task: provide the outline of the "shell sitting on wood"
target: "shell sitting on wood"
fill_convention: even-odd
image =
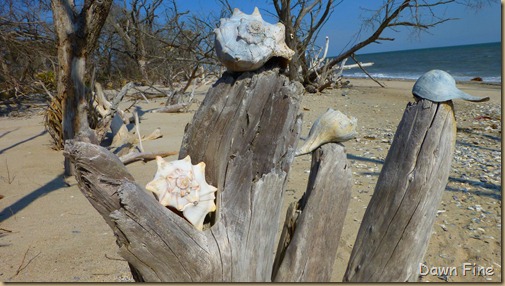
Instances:
[[[303,145],[295,152],[295,156],[306,154],[314,150],[325,143],[334,142],[343,142],[351,139],[355,137],[357,133],[356,131],[357,119],[354,117],[348,117],[340,111],[329,108],[329,109],[316,120],[309,131],[308,137]]]
[[[189,155],[184,158],[185,159],[167,162],[160,156],[156,157],[158,169],[153,180],[146,185],[146,190],[155,193],[159,201],[162,205],[172,207],[182,212],[185,218],[199,230],[203,230],[203,222],[205,217],[208,213],[217,210],[214,201],[217,188],[208,184],[205,179],[205,163],[201,162],[193,166]]]
[[[214,30],[215,34],[215,47],[218,58],[226,67],[230,71],[236,72],[251,71],[258,69],[262,66],[270,59],[274,57],[279,57],[284,58],[286,63],[290,61],[295,52],[285,44],[285,28],[283,24],[279,23],[274,25],[264,21],[261,16],[256,6],[252,15],[248,15],[235,8],[233,14],[230,18],[225,18],[221,19],[219,27]]]
[[[457,88],[455,79],[448,73],[442,70],[431,70],[422,75],[416,82],[413,87],[412,92],[415,96],[429,100],[433,102],[442,102],[460,98],[469,101],[479,102],[488,101],[490,97],[481,97],[473,96],[464,92]]]

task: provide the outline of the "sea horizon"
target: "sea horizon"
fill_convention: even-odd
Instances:
[[[475,46],[484,45],[488,45],[501,44],[501,42],[497,41],[493,42],[476,43],[472,44],[463,44],[457,45],[441,46],[422,48],[408,49],[396,50],[377,52],[373,52],[356,54],[356,56],[369,55],[379,54],[388,53],[404,52],[413,51],[423,50],[438,49],[451,48],[462,47]]]
[[[367,72],[377,79],[417,80],[421,75],[430,70],[435,69],[439,69],[444,70],[449,73],[458,81],[470,81],[476,78],[482,79],[482,82],[488,83],[501,84],[502,77],[501,72],[501,42],[484,43],[426,48],[402,50],[361,54],[356,54],[356,58],[359,62],[364,63],[373,62],[373,65],[365,68]],[[349,78],[364,78],[368,77],[361,69],[356,68],[349,70],[344,70],[343,76]],[[354,64],[353,59],[347,59],[346,65]]]

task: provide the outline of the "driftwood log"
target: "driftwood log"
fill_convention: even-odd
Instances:
[[[426,100],[422,100],[408,105],[398,128],[379,177],[375,190],[362,221],[344,278],[344,282],[394,282],[417,281],[419,266],[424,256],[431,234],[441,196],[447,184],[456,138],[456,125],[452,102],[436,103]]]
[[[277,252],[272,280],[276,282],[330,282],[339,242],[350,199],[352,185],[350,164],[348,163],[343,145],[335,143],[328,143],[314,150],[312,154],[312,162],[307,189],[303,196],[298,203],[291,205],[288,209],[284,227]]]
[[[187,111],[192,102],[186,102],[182,103],[179,103],[155,109],[150,112],[152,113],[175,113]]]
[[[283,255],[279,259],[278,279],[272,275],[276,246],[276,236],[280,227],[280,211],[282,207],[284,188],[300,132],[301,120],[298,110],[303,87],[280,73],[278,68],[266,68],[259,71],[239,74],[225,74],[209,90],[205,99],[186,130],[179,155],[180,159],[190,154],[194,164],[202,161],[206,162],[206,180],[217,188],[217,211],[207,220],[203,231],[198,231],[182,217],[159,204],[154,196],[136,184],[119,159],[105,148],[85,142],[67,141],[64,153],[75,166],[77,179],[81,190],[114,231],[121,254],[129,263],[136,281],[153,281],[182,282],[189,281],[212,282],[237,281],[316,281],[319,274],[327,281],[333,264],[342,224],[341,218],[347,207],[350,185],[350,172],[343,147],[336,144],[326,146],[316,151],[309,187],[300,208],[301,213],[290,241],[279,248]],[[337,203],[338,210],[334,210],[336,197],[343,200]],[[321,248],[314,252],[313,247]]]

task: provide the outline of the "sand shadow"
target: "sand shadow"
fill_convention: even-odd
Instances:
[[[459,178],[453,177],[449,177],[448,181],[451,182],[464,183],[469,185],[475,188],[479,188],[481,189],[469,190],[462,188],[456,188],[447,186],[445,190],[453,192],[469,192],[476,195],[480,196],[484,196],[499,200],[502,198],[501,191],[502,186],[490,183],[478,181]],[[384,161],[355,155],[351,154],[347,154],[347,160],[355,160],[375,163],[380,164],[384,164]],[[360,174],[364,176],[369,175],[378,177],[380,174],[380,172],[368,172],[360,172]]]
[[[10,133],[11,133],[20,129],[18,126],[17,128],[16,128],[12,130],[7,131],[1,134],[0,133],[0,138],[1,138],[9,134]]]
[[[14,144],[1,150],[0,149],[0,154],[2,154],[6,151],[18,146],[25,143],[30,141],[38,137],[42,136],[47,133],[47,130],[43,130],[38,134],[21,141]]]
[[[465,142],[459,141],[461,140],[456,140],[456,144],[459,145],[465,146],[467,147],[479,149],[486,150],[494,152],[499,152],[500,150],[488,148],[489,147],[484,147],[477,145]]]
[[[501,197],[501,185],[492,184],[492,183],[478,181],[465,179],[459,178],[449,177],[449,181],[452,182],[467,184],[473,187],[486,189],[490,191],[495,193],[499,193],[500,199]]]
[[[5,207],[0,213],[0,223],[6,220],[15,215],[20,211],[28,206],[33,202],[40,197],[45,195],[51,192],[67,186],[66,182],[65,184],[63,173],[44,185],[30,193],[21,198],[9,206]]]
[[[501,201],[502,197],[501,193],[498,193],[494,191],[484,190],[468,190],[464,188],[459,188],[451,187],[447,186],[445,190],[446,191],[454,192],[459,193],[470,193],[477,196],[482,196],[487,197]]]
[[[472,128],[465,128],[457,127],[457,132],[467,133],[468,134],[485,137],[489,139],[501,142],[501,137],[494,136],[477,132]]]
[[[347,159],[351,160],[355,160],[369,162],[380,164],[384,164],[384,161],[382,160],[375,159],[359,156],[358,156],[351,154],[347,154]]]

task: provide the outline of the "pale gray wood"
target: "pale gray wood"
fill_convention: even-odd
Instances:
[[[119,160],[105,148],[82,142],[68,144],[65,152],[75,165],[80,188],[88,197],[117,235],[121,254],[130,264],[137,281],[153,281],[181,282],[188,281],[211,282],[234,281],[270,281],[275,247],[275,237],[277,232],[284,188],[300,132],[301,121],[298,115],[299,103],[303,89],[300,84],[291,82],[276,68],[238,75],[226,74],[209,90],[203,103],[186,132],[181,149],[180,157],[190,154],[195,164],[203,160],[206,164],[206,177],[208,182],[218,187],[218,212],[205,231],[198,231],[185,220],[159,204],[151,194],[134,184],[133,180]]]
[[[281,250],[280,255],[284,254],[278,272],[273,274],[275,282],[328,282],[331,276],[344,221],[351,195],[352,181],[351,169],[347,160],[344,146],[337,143],[330,143],[321,146],[312,152],[312,163],[306,192],[298,204],[298,217],[295,226],[291,226],[292,238],[283,254]],[[285,243],[281,237],[281,243]]]
[[[118,157],[99,145],[72,140],[65,141],[64,156],[69,159],[75,169],[75,176],[81,191],[90,202],[104,218],[107,223],[113,228],[114,226],[109,217],[110,212],[121,208],[117,191],[118,181],[125,180],[134,181],[133,177],[121,162]]]
[[[145,281],[153,282],[174,281],[185,282],[208,281],[222,281],[222,271],[214,239],[208,232],[199,231],[182,218],[177,215],[157,202],[152,195],[134,183],[126,181],[119,187],[119,194],[123,207],[111,213],[111,217],[117,228],[128,240],[123,243],[119,243],[120,253],[140,273]]]
[[[178,152],[131,152],[121,157],[120,158],[121,162],[125,165],[141,160],[145,162],[152,160],[155,160],[157,156],[164,157],[165,157],[178,154]]]
[[[296,228],[298,217],[300,213],[299,206],[299,201],[290,203],[287,209],[282,230],[278,244],[273,266],[272,273],[272,280],[274,280],[277,275],[280,265],[284,259],[286,250],[293,238]]]
[[[186,102],[182,103],[178,103],[170,105],[155,109],[150,111],[152,113],[177,113],[186,111],[188,109],[192,102]]]
[[[206,180],[218,188],[217,201],[218,209],[212,223],[221,224],[217,229],[215,225],[210,229],[218,239],[221,259],[230,281],[270,281],[277,233],[283,197],[283,190],[293,157],[300,130],[300,120],[297,116],[303,87],[298,83],[289,81],[287,77],[279,74],[278,69],[249,72],[239,74],[226,74],[209,90],[205,99],[193,119],[191,125],[187,127],[179,155],[180,159],[189,154],[194,164],[204,160],[206,164]]]
[[[122,88],[115,96],[112,101],[113,102],[108,102],[105,97],[101,88],[97,89],[97,94],[102,94],[96,98],[102,98],[101,101],[106,101],[101,105],[105,105],[109,108],[106,110],[106,114],[98,124],[98,125],[95,129],[99,142],[103,141],[104,138],[110,127],[113,134],[113,138],[117,134],[119,129],[123,126],[124,121],[123,116],[117,111],[120,111],[118,107],[120,103],[129,90],[135,86],[134,82],[130,82],[125,85]],[[127,128],[123,127],[126,131],[126,135],[122,135],[127,138]],[[114,119],[118,120],[118,122],[113,124]]]
[[[155,282],[166,281],[192,282],[197,281],[222,281],[222,271],[214,238],[210,233],[198,231],[181,217],[159,204],[152,194],[135,184],[133,178],[115,155],[105,148],[91,143],[67,140],[65,147],[65,154],[71,161],[75,167],[76,177],[81,190],[113,230],[117,238],[117,243],[120,248],[120,253],[140,276],[138,280],[142,280]]]
[[[428,244],[440,200],[447,183],[456,139],[456,125],[452,102],[436,103],[424,100],[407,106],[380,174],[375,190],[362,221],[343,281],[362,282],[401,282],[417,280],[419,265],[423,258]]]

